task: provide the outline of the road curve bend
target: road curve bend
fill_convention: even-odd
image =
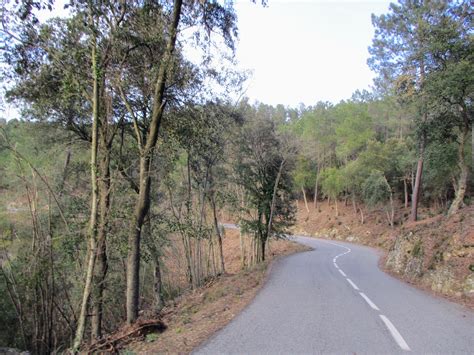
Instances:
[[[474,313],[461,306],[436,297],[408,285],[382,272],[378,267],[379,253],[371,248],[344,243],[305,237],[294,237],[297,241],[314,248],[312,251],[291,255],[276,262],[265,285],[250,305],[229,324],[193,352],[197,354],[335,354],[398,354],[402,353],[425,354],[474,354]]]

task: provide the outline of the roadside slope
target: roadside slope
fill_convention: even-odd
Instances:
[[[193,291],[189,291],[168,304],[162,312],[163,321],[168,328],[162,333],[150,333],[140,340],[128,345],[128,349],[136,353],[188,353],[214,333],[227,324],[251,302],[264,283],[268,268],[276,258],[308,250],[306,246],[287,240],[271,241],[268,253],[268,260],[264,263],[247,270],[240,270],[239,232],[235,230],[227,229],[224,241],[224,252],[227,274],[209,281],[206,285]]]
[[[413,223],[401,223],[408,217],[409,209],[398,208],[395,220],[399,222],[393,229],[388,225],[383,211],[365,211],[365,219],[364,224],[360,224],[360,216],[354,213],[352,206],[339,206],[339,216],[336,217],[333,206],[329,206],[325,202],[319,204],[318,210],[309,205],[309,213],[300,202],[297,216],[298,222],[294,230],[294,234],[301,234],[312,235],[377,247],[383,249],[387,254],[381,261],[381,265],[385,270],[402,279],[413,284],[441,295],[474,309],[474,206],[466,207],[450,218],[442,215],[434,215],[428,210],[422,210],[420,221]]]
[[[343,243],[301,237],[297,239],[315,250],[306,253],[296,254],[278,261],[274,267],[268,281],[252,303],[225,328],[196,350],[196,354],[242,353],[322,353],[393,354],[402,353],[409,349],[415,353],[452,354],[465,354],[471,352],[474,347],[472,332],[474,328],[474,313],[458,305],[432,296],[395,279],[378,269],[379,254],[371,248]]]

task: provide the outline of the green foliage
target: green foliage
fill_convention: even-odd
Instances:
[[[382,172],[381,171],[373,170],[364,182],[362,186],[363,197],[366,204],[372,207],[385,203],[389,200],[391,192],[391,188]]]
[[[8,344],[12,347],[18,348],[22,348],[24,345],[19,335],[19,328],[18,319],[15,310],[14,306],[11,301],[10,297],[8,295],[8,291],[6,283],[2,281],[0,284],[0,294],[5,295],[0,298],[0,313],[1,321],[5,324],[9,324],[9,327],[5,326],[0,328],[0,342],[3,344]]]
[[[344,188],[348,190],[355,197],[360,197],[362,194],[362,185],[367,176],[367,171],[365,167],[361,162],[361,160],[357,159],[350,162],[341,169],[341,173],[343,177],[343,182]]]
[[[342,102],[336,106],[334,114],[337,122],[338,122],[335,130],[337,146],[336,147],[336,153],[339,159],[346,160],[354,158],[360,151],[364,149],[368,141],[370,141],[374,135],[372,118],[367,111],[367,105],[363,103],[347,102]]]
[[[297,190],[301,189],[302,187],[306,189],[311,189],[314,187],[316,178],[316,170],[313,163],[308,159],[302,155],[299,155],[296,161],[296,165],[293,174],[294,183]]]
[[[368,63],[379,75],[377,81],[379,91],[385,94],[394,93],[399,103],[413,108],[416,138],[419,142],[420,155],[426,147],[428,159],[428,176],[423,185],[434,185],[427,189],[427,197],[431,199],[442,199],[442,190],[446,197],[452,193],[443,181],[442,175],[451,177],[456,184],[463,187],[454,191],[455,197],[449,213],[455,212],[462,205],[466,189],[469,169],[466,162],[465,149],[469,133],[472,129],[473,119],[472,109],[474,81],[473,42],[472,31],[472,16],[469,5],[463,1],[434,2],[401,1],[397,4],[391,4],[389,13],[371,17],[376,30],[372,45],[369,49],[371,56]],[[437,150],[437,146],[449,144],[455,136],[457,141],[459,170],[456,177],[442,168],[453,168],[452,159],[443,165],[433,152]],[[450,156],[451,150],[447,151],[446,159]],[[438,169],[432,169],[436,164]],[[440,174],[434,173],[438,170]]]
[[[444,198],[444,195],[451,186],[458,172],[457,157],[457,148],[455,143],[441,142],[433,142],[426,150],[425,155],[426,159],[424,169],[425,179],[423,183],[423,189],[427,199],[434,200]]]
[[[344,178],[341,170],[336,168],[328,168],[323,170],[321,174],[321,186],[324,194],[334,199],[338,198],[338,197],[342,192],[344,188]]]
[[[311,107],[292,108],[262,104],[250,105],[245,98],[236,106],[216,98],[208,81],[239,86],[241,76],[209,69],[209,36],[218,27],[228,48],[233,51],[237,20],[231,7],[212,1],[187,2],[182,14],[189,29],[204,23],[194,37],[207,55],[201,67],[186,60],[181,45],[176,49],[164,94],[166,103],[150,172],[152,208],[147,216],[142,239],[143,303],[148,305],[155,292],[148,264],[158,262],[168,249],[175,251],[178,238],[188,250],[181,272],[204,280],[210,275],[211,259],[205,250],[213,250],[214,223],[213,206],[218,214],[224,208],[239,212],[241,229],[251,234],[263,249],[269,237],[282,237],[295,220],[294,190],[315,188],[317,181],[325,195],[336,200],[347,194],[373,208],[390,204],[392,213],[386,215],[393,226],[393,200],[410,192],[420,145],[424,147],[423,203],[452,200],[464,162],[473,153],[465,138],[472,134],[473,68],[471,16],[463,2],[424,2],[403,0],[391,5],[389,13],[372,18],[376,28],[369,63],[378,74],[376,92],[358,91],[349,100],[334,104],[319,102]],[[107,268],[104,329],[113,330],[123,319],[124,261],[129,251],[127,244],[139,180],[140,137],[147,141],[153,108],[156,77],[162,63],[166,40],[167,8],[154,5],[131,2],[122,21],[111,34],[107,20],[124,10],[118,2],[101,2],[96,30],[88,21],[85,2],[74,2],[75,11],[69,19],[53,19],[45,23],[30,21],[30,10],[24,9],[23,43],[5,40],[6,65],[1,69],[3,81],[12,83],[7,96],[31,122],[15,121],[0,123],[5,137],[0,143],[0,247],[7,250],[8,261],[2,260],[1,294],[6,296],[14,285],[25,314],[18,315],[9,297],[0,300],[0,318],[9,327],[0,329],[0,343],[41,352],[58,351],[34,336],[35,328],[51,329],[59,346],[67,346],[76,325],[74,321],[83,285],[84,259],[88,248],[85,237],[90,206],[89,150],[91,123],[91,38],[97,39],[101,100],[100,113],[108,124],[99,125],[111,142],[100,141],[99,160],[104,158],[104,146],[111,150],[111,207],[107,218]],[[38,324],[48,313],[40,300],[53,283],[58,301],[53,308],[54,322]],[[166,299],[176,297],[184,285],[168,277],[162,293]],[[422,248],[416,244],[412,254],[422,253]],[[24,321],[26,330],[22,333],[18,316]],[[154,335],[147,335],[147,341],[155,341]],[[69,152],[72,160],[65,164]]]
[[[285,134],[277,134],[275,123],[267,116],[262,116],[256,112],[246,117],[247,121],[238,137],[235,166],[236,175],[236,183],[244,189],[246,198],[245,213],[240,223],[241,227],[252,234],[264,245],[267,239],[273,235],[279,237],[283,236],[287,229],[294,221],[294,206],[291,193],[293,182],[291,175],[294,164],[295,149],[292,145],[292,138]],[[268,234],[272,204],[274,209],[270,229],[270,235]]]

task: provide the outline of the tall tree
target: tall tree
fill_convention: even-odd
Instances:
[[[137,186],[137,194],[128,241],[126,306],[128,323],[133,323],[138,316],[139,298],[140,244],[143,225],[150,208],[151,175],[152,159],[161,129],[170,91],[173,87],[169,85],[177,63],[176,53],[178,33],[181,24],[200,30],[207,40],[213,31],[220,31],[226,45],[233,49],[236,32],[236,18],[231,4],[223,5],[213,1],[201,1],[203,2],[175,0],[172,5],[166,2],[157,4],[145,3],[129,21],[129,31],[126,37],[128,43],[124,48],[124,60],[119,64],[123,69],[116,77],[114,84],[122,99],[134,128],[135,136],[138,145],[139,179]],[[136,68],[140,57],[148,66],[142,74],[141,80],[135,77],[136,82],[123,83],[123,76]],[[145,86],[149,92],[140,91]]]
[[[74,347],[78,347],[82,340],[86,324],[90,295],[94,293],[94,310],[92,318],[92,338],[101,337],[102,309],[102,298],[107,267],[106,248],[110,186],[110,162],[111,146],[117,127],[110,89],[106,83],[110,81],[108,77],[108,65],[113,54],[113,43],[125,15],[126,8],[112,2],[105,1],[98,4],[87,2],[76,2],[70,6],[72,16],[67,19],[52,19],[43,24],[38,21],[15,28],[17,34],[4,30],[14,40],[12,46],[7,49],[7,63],[15,68],[14,84],[8,94],[9,98],[23,101],[26,105],[24,111],[27,116],[36,119],[59,122],[78,134],[81,139],[91,142],[90,172],[91,176],[91,195],[90,216],[88,232],[88,252],[85,282],[81,308],[78,322]]]
[[[462,206],[467,187],[469,168],[466,159],[466,148],[473,123],[474,75],[474,43],[472,35],[473,22],[472,15],[468,2],[457,3],[453,2],[432,26],[430,30],[430,38],[428,48],[434,64],[434,70],[427,75],[426,82],[426,88],[428,105],[433,115],[429,129],[439,136],[446,136],[452,134],[457,137],[458,151],[458,163],[459,171],[455,191],[455,197],[450,207],[448,214],[454,214]]]
[[[368,61],[369,66],[380,75],[377,82],[380,86],[389,86],[393,88],[400,78],[406,78],[413,90],[419,110],[419,156],[412,199],[412,208],[411,219],[416,221],[419,201],[423,166],[424,153],[426,142],[426,124],[428,113],[423,91],[426,73],[430,71],[432,66],[427,48],[429,37],[430,24],[436,16],[446,11],[446,5],[444,1],[410,0],[400,0],[398,4],[390,3],[389,14],[383,14],[379,16],[372,15],[372,22],[375,28],[375,33],[372,45],[369,49],[371,56]]]
[[[247,116],[248,121],[243,127],[237,143],[236,162],[235,168],[237,177],[236,183],[242,187],[245,192],[246,200],[243,209],[245,213],[240,220],[241,227],[254,236],[256,262],[265,261],[265,247],[270,237],[274,236],[281,237],[285,232],[287,227],[293,223],[294,215],[294,209],[291,196],[291,188],[293,184],[291,177],[296,151],[292,137],[284,133],[278,134],[275,123],[266,115],[256,114],[252,115],[252,109],[247,109]]]

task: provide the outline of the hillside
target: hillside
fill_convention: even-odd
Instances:
[[[294,229],[294,234],[305,234],[347,241],[379,248],[386,252],[381,261],[381,266],[392,274],[418,286],[449,298],[457,302],[474,307],[474,206],[469,206],[464,208],[457,214],[449,218],[426,209],[421,211],[421,220],[414,223],[410,222],[400,223],[393,228],[389,226],[383,211],[376,211],[368,212],[363,225],[360,222],[359,215],[355,215],[351,206],[339,205],[339,216],[335,216],[334,206],[328,206],[327,202],[319,203],[319,210],[309,205],[309,214],[301,201],[298,206],[297,223]],[[409,213],[408,209],[398,208],[395,220],[405,221]]]
[[[246,306],[261,284],[268,266],[277,256],[313,248],[283,260],[274,269],[281,281],[272,302],[262,302],[259,329],[243,326],[253,336],[273,342],[262,350],[258,339],[249,352],[283,352],[279,340],[306,323],[288,342],[292,354],[291,342],[302,334],[309,337],[300,352],[325,352],[312,346],[316,328],[356,307],[369,335],[379,333],[381,343],[388,346],[379,320],[400,323],[389,311],[399,308],[409,292],[422,294],[407,301],[416,310],[429,296],[379,270],[377,250],[348,244],[301,237],[291,244],[286,236],[292,233],[323,236],[383,248],[382,267],[399,278],[472,307],[474,280],[473,201],[474,193],[474,64],[472,12],[466,1],[403,1],[381,8],[371,3],[343,7],[351,21],[346,21],[337,2],[303,2],[247,1],[248,11],[237,1],[198,0],[116,1],[35,1],[6,1],[0,15],[2,26],[0,118],[0,322],[0,346],[24,350],[33,354],[117,352],[136,339],[144,339],[135,352],[188,352]],[[379,353],[388,347],[351,347],[369,340],[349,331],[352,323],[340,318],[324,336],[349,332],[347,348],[334,341],[331,353]],[[451,314],[435,307],[401,330],[413,333],[422,323],[431,323],[430,314]],[[453,316],[451,324],[461,324],[460,336],[449,334],[454,343],[474,326],[474,315],[471,326]],[[443,353],[474,348],[469,341],[446,349]],[[241,231],[225,230],[226,213]],[[364,42],[350,41],[341,23],[351,27],[350,33]],[[285,319],[297,314],[287,331],[281,333]],[[436,328],[450,327],[448,317],[441,317]],[[281,6],[281,19],[271,19],[272,10]],[[261,95],[254,90],[262,79],[267,87]],[[237,53],[252,47],[248,62]],[[252,30],[244,24],[245,13],[250,14]],[[431,352],[421,341],[418,352]],[[276,53],[271,60],[260,61],[268,53]],[[307,206],[312,199],[322,201],[318,206]],[[241,350],[238,344],[231,344],[229,352]],[[263,63],[267,73],[253,71]],[[309,34],[314,43],[299,42]],[[380,302],[396,296],[390,306]],[[289,47],[280,49],[284,36]],[[375,291],[384,282],[383,295]],[[324,307],[328,298],[334,307]]]
[[[264,283],[269,267],[276,258],[298,252],[309,250],[307,247],[287,240],[278,240],[269,242],[268,260],[264,263],[251,268],[242,270],[240,260],[240,249],[239,234],[237,230],[227,230],[223,245],[225,262],[227,273],[219,277],[208,280],[205,285],[194,290],[189,290],[175,299],[169,301],[161,312],[163,321],[167,328],[163,333],[150,333],[142,337],[125,339],[133,342],[126,347],[135,353],[188,353],[218,330],[226,325],[245,307],[251,302],[258,291]],[[177,259],[167,258],[165,262],[170,268]],[[120,346],[124,346],[123,342]]]

